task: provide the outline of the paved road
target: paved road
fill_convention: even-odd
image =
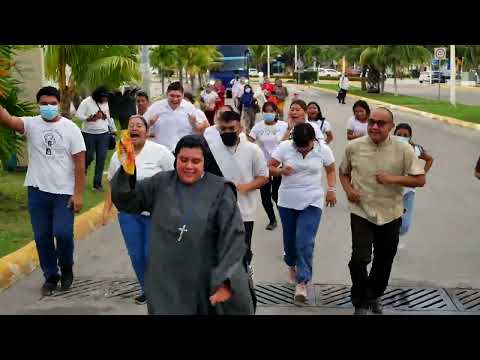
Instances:
[[[428,98],[436,100],[438,99],[438,84],[420,83],[416,80],[397,80],[398,94],[415,96]],[[456,102],[469,105],[480,105],[480,87],[463,87],[457,86],[456,91]],[[450,101],[450,84],[441,84],[440,89],[440,98],[444,101]],[[385,91],[388,92],[394,93],[393,79],[388,79],[385,85]]]
[[[418,116],[396,112],[396,122],[408,122],[414,127],[414,140],[425,146],[436,159],[427,180],[427,186],[417,192],[414,221],[411,231],[402,241],[406,241],[406,248],[398,252],[393,268],[391,285],[406,286],[467,287],[480,288],[480,247],[478,243],[478,235],[480,182],[473,177],[473,166],[480,152],[480,132],[451,126]],[[0,314],[52,314],[56,313],[75,314],[145,314],[145,308],[128,301],[76,301],[57,300],[39,301],[38,288],[42,281],[40,272],[37,271],[0,294]],[[347,264],[349,259],[351,242],[346,198],[338,185],[339,202],[336,208],[325,210],[316,241],[314,261],[314,283],[350,284]],[[114,222],[86,239],[77,243],[76,262],[76,274],[81,277],[112,278],[133,278],[133,273],[119,232],[118,223]],[[271,233],[263,229],[268,220],[259,202],[254,233],[253,249],[256,282],[285,282],[287,277],[286,269],[282,261],[282,240],[280,227]],[[302,92],[301,98],[319,102],[325,115],[332,124],[335,137],[332,147],[339,164],[345,144],[345,125],[351,113],[352,101],[347,98],[347,105],[339,105],[333,95],[313,89]],[[350,310],[278,308],[261,307],[258,314],[320,314],[350,314]]]

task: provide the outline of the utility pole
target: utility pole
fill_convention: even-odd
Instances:
[[[149,61],[149,45],[141,45],[141,67],[143,76],[142,77],[142,89],[147,93],[149,97],[151,96],[150,91],[151,77],[151,73]]]
[[[270,79],[270,45],[267,45],[267,79]]]
[[[299,83],[298,79],[299,79],[298,73],[297,60],[297,45],[294,46],[295,51],[294,68],[294,72],[297,73],[297,84]]]
[[[450,103],[454,106],[456,106],[456,62],[455,49],[455,45],[450,45]]]

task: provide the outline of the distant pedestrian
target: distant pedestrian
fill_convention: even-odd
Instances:
[[[276,78],[275,83],[275,94],[277,98],[277,105],[279,117],[279,120],[283,120],[284,116],[284,108],[285,102],[287,99],[289,95],[288,90],[286,86],[283,86],[281,79]]]
[[[219,97],[215,91],[214,82],[210,82],[207,86],[206,90],[201,94],[201,98],[202,108],[207,118],[210,125],[214,125],[214,120],[216,109],[217,109],[216,104]]]
[[[333,134],[331,126],[328,120],[323,117],[320,107],[317,102],[310,102],[307,106],[307,110],[308,122],[314,122],[320,129],[325,137],[325,142],[328,146],[333,140]]]
[[[137,114],[144,116],[150,105],[148,94],[145,91],[141,90],[142,91],[137,91],[135,96],[136,100],[137,110]]]
[[[346,145],[344,158],[340,166],[340,180],[349,201],[352,239],[352,253],[349,265],[352,283],[351,300],[354,306],[356,315],[367,315],[370,308],[373,313],[382,313],[381,297],[388,285],[393,261],[397,251],[403,212],[403,187],[420,187],[425,185],[424,167],[416,156],[412,146],[392,139],[389,134],[394,127],[393,114],[386,108],[381,107],[372,112],[368,120],[368,135],[354,140]],[[372,245],[374,256],[370,272],[367,272],[367,267],[372,260]]]
[[[332,208],[336,203],[336,195],[335,186],[336,180],[334,156],[330,148],[321,141],[317,140],[313,126],[307,122],[294,127],[292,140],[282,142],[273,153],[269,164],[270,176],[282,176],[282,181],[279,191],[278,207],[282,223],[284,250],[284,260],[289,269],[290,281],[296,285],[294,300],[298,306],[308,302],[307,287],[312,278],[314,245],[316,236],[325,203]],[[328,188],[326,195],[322,187],[322,167],[326,172]]]
[[[255,107],[258,106],[257,101],[254,96],[253,90],[250,85],[245,85],[243,94],[240,99],[241,113],[242,115],[243,125],[245,128],[245,132],[248,134],[255,124],[255,120],[256,116]]]
[[[422,146],[412,142],[412,129],[409,124],[401,123],[396,126],[394,134],[398,140],[403,141],[411,145],[413,148],[417,157],[425,161],[424,171],[426,175],[433,163],[433,158]],[[402,217],[402,224],[400,228],[400,236],[404,235],[409,231],[412,221],[415,193],[416,189],[413,187],[404,187],[403,195],[404,213]],[[405,243],[399,244],[399,248],[403,248]]]
[[[86,146],[86,162],[85,171],[87,172],[91,163],[95,160],[95,171],[93,181],[93,191],[103,191],[102,181],[104,169],[110,142],[111,134],[116,135],[116,127],[114,121],[110,115],[108,100],[111,94],[105,87],[99,85],[92,93],[92,94],[81,102],[75,115],[82,121],[82,132]]]
[[[339,103],[345,104],[345,100],[347,93],[349,89],[349,80],[347,75],[346,74],[342,74],[340,77],[339,82],[339,91],[337,97]]]
[[[238,75],[237,77],[234,81],[232,87],[232,96],[235,108],[239,111],[240,111],[240,99],[243,94],[245,83],[245,78],[238,78]]]
[[[225,97],[226,89],[221,80],[215,80],[215,84],[214,86],[216,94],[217,92],[218,98],[216,104],[216,110],[217,110],[223,106],[225,105]]]
[[[263,105],[262,112],[263,121],[257,123],[252,129],[249,135],[252,140],[261,148],[267,162],[271,159],[273,153],[277,148],[287,130],[288,124],[283,121],[278,121],[277,116],[277,108],[275,104],[267,102]],[[276,204],[278,203],[278,192],[281,182],[281,176],[269,176],[269,182],[260,188],[262,204],[269,219],[269,223],[265,230],[274,230],[277,226],[277,221],[272,201]]]
[[[18,117],[12,116],[0,105],[0,125],[25,135],[27,142],[29,164],[25,180],[28,193],[28,208],[41,269],[45,280],[41,290],[43,296],[50,296],[56,289],[59,281],[63,290],[69,290],[73,283],[74,248],[74,213],[78,213],[82,209],[85,180],[85,154],[86,148],[80,129],[70,120],[61,116],[59,112],[60,94],[56,88],[48,86],[40,89],[36,96],[40,111],[40,115],[32,117]]]
[[[188,116],[191,125],[194,131],[194,134],[203,134],[204,130],[209,127],[209,122],[207,118],[205,113],[200,109],[195,106],[195,100],[193,94],[185,92],[184,94],[184,98],[196,107],[195,108],[194,112]]]
[[[347,140],[352,140],[364,136],[368,135],[368,120],[370,113],[370,109],[368,103],[362,100],[359,100],[354,103],[353,108],[353,116],[348,120],[347,127]]]

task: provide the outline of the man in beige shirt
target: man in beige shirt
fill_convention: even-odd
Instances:
[[[424,167],[409,144],[392,140],[389,134],[394,127],[393,114],[386,108],[381,107],[372,112],[368,120],[368,135],[351,141],[346,146],[344,158],[340,166],[340,180],[350,202],[352,241],[352,253],[349,265],[352,280],[351,297],[355,310],[355,314],[367,314],[369,308],[375,313],[382,313],[380,299],[388,284],[392,265],[397,249],[403,209],[403,187],[422,187],[425,183]],[[367,273],[367,266],[372,260],[372,245],[375,253],[370,274]]]

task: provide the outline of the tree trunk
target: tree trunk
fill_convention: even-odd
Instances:
[[[161,72],[161,76],[162,92],[162,96],[166,95],[165,94],[165,70],[162,69]]]
[[[179,71],[179,80],[182,85],[183,85],[183,68],[180,68]]]
[[[190,74],[190,78],[191,88],[192,94],[194,90],[194,84],[195,76],[192,72],[192,74]]]
[[[197,76],[198,76],[198,82],[199,88],[202,87],[202,75],[200,71]]]
[[[395,96],[398,96],[397,79],[396,66],[395,62],[392,66],[393,70],[394,82],[394,92]]]
[[[361,91],[365,91],[367,90],[366,81],[366,77],[365,79],[366,73],[366,68],[362,68],[361,77]]]
[[[383,71],[380,75],[380,94],[383,94],[384,92],[385,75],[385,74]]]

